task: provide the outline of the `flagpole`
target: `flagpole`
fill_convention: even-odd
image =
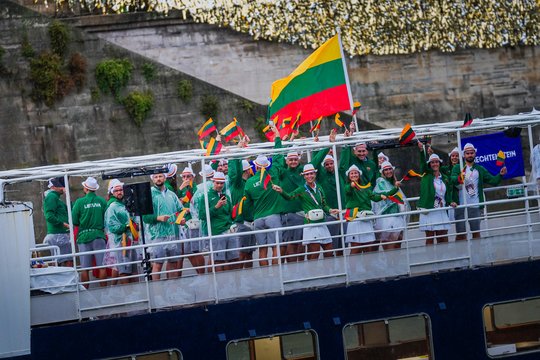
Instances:
[[[347,66],[346,66],[344,53],[342,45],[341,38],[340,28],[338,27],[337,26],[336,31],[338,36],[338,40],[340,52],[342,60],[342,64],[345,77],[346,84],[349,101],[350,107],[350,111],[352,112],[354,111],[354,107],[352,97],[350,82],[347,70]],[[355,129],[358,130],[358,125],[357,121],[356,114],[352,115],[355,125]]]

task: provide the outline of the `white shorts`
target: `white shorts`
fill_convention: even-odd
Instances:
[[[374,232],[373,225],[371,220],[367,221],[361,220],[356,220],[347,223],[347,229],[345,241],[347,244],[352,242],[357,243],[369,243],[375,241],[375,237]]]
[[[305,245],[313,243],[326,244],[332,243],[331,235],[326,225],[315,226],[307,227],[303,229],[303,240],[302,244]]]

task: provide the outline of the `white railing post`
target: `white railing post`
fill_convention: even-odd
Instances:
[[[283,296],[285,293],[283,275],[283,270],[281,254],[279,240],[279,234],[278,232],[282,230],[276,230],[275,233],[276,249],[277,255],[278,264],[278,268],[280,280],[280,291]],[[269,266],[272,266],[272,260],[269,260]],[[276,254],[272,254],[275,256]]]
[[[343,205],[341,201],[341,193],[342,191],[340,181],[339,169],[337,159],[337,153],[336,144],[332,144],[332,149],[334,161],[334,173],[336,184],[336,189],[338,205],[339,213],[338,217],[340,221],[340,238],[341,248],[344,267],[346,278],[346,284],[350,283],[349,282],[349,275],[347,263],[347,258],[345,242],[345,236],[343,216],[342,209],[343,211]]]

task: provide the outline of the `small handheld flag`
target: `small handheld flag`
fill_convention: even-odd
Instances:
[[[219,154],[219,153],[221,150],[222,146],[221,142],[217,141],[216,139],[212,137],[208,143],[206,150],[206,156],[215,155]]]
[[[353,107],[352,116],[354,116],[358,111],[361,107],[361,103],[359,102],[354,102]]]
[[[399,138],[399,142],[401,145],[405,145],[412,141],[415,137],[416,135],[414,131],[409,123],[407,123],[403,129],[401,133]]]
[[[133,221],[131,218],[129,221],[129,227],[133,237],[134,241],[138,241],[139,237],[139,233],[137,227],[137,226]]]
[[[235,137],[242,134],[241,133],[241,132],[237,122],[236,118],[233,118],[233,121],[220,131],[220,135],[224,136],[225,141],[230,141]]]
[[[344,216],[347,221],[351,221],[355,219],[357,217],[358,211],[358,207],[351,209],[346,209]]]
[[[187,190],[185,196],[181,198],[181,200],[183,203],[187,203],[190,202],[191,199],[193,195],[192,195],[191,191]]]
[[[175,224],[177,224],[179,225],[184,218],[188,210],[188,209],[184,208],[181,212],[176,213],[177,217],[176,216]]]
[[[336,125],[340,127],[340,128],[344,126],[344,124],[340,119],[340,114],[338,113],[336,113],[334,121],[335,121]]]
[[[400,192],[399,192],[395,194],[387,197],[387,199],[397,204],[404,204],[404,201],[402,196]]]
[[[232,219],[235,219],[237,216],[242,214],[243,210],[243,204],[246,199],[246,196],[243,196],[240,201],[233,207],[232,212]]]
[[[213,118],[209,118],[203,125],[199,130],[198,133],[199,139],[201,139],[211,134],[213,131],[217,131],[217,129],[212,119]]]
[[[266,190],[268,186],[268,185],[271,181],[271,177],[270,174],[266,173],[266,174],[263,181],[263,188]]]
[[[504,165],[506,156],[505,157],[505,153],[501,150],[499,150],[499,152],[497,154],[496,166],[498,166],[500,167]]]
[[[414,177],[422,177],[426,174],[425,173],[421,174],[416,173],[415,171],[411,169],[411,170],[408,171],[407,174],[405,174],[401,181],[407,181]]]
[[[473,119],[470,113],[466,113],[463,125],[461,126],[463,127],[467,127],[471,125],[473,121]]]
[[[318,118],[315,124],[310,130],[310,132],[314,132],[319,130],[321,125],[322,119],[323,117],[322,116]]]

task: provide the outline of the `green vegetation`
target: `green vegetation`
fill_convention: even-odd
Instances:
[[[36,54],[35,51],[30,43],[28,38],[28,34],[24,31],[23,36],[21,42],[21,52],[22,56],[28,59],[34,58]]]
[[[120,92],[122,88],[126,86],[131,77],[133,69],[132,63],[127,59],[108,59],[97,64],[95,72],[95,77],[99,88],[104,94],[110,93],[114,95],[116,99],[120,99]]]
[[[247,112],[251,112],[253,111],[255,106],[254,105],[252,102],[246,99],[243,99],[241,102],[241,107]]]
[[[219,111],[219,103],[217,97],[213,95],[204,95],[202,98],[200,111],[202,115],[206,118],[207,118],[213,117],[215,121]]]
[[[142,69],[142,73],[144,77],[147,82],[151,82],[155,77],[157,72],[156,68],[154,64],[149,62],[147,62],[143,64]]]
[[[177,88],[177,93],[179,97],[182,101],[186,103],[190,101],[193,95],[193,86],[191,81],[185,79],[180,81],[179,82]]]
[[[51,45],[52,52],[56,54],[61,57],[64,57],[67,52],[67,49],[70,38],[69,30],[65,24],[57,20],[53,20],[50,25],[48,29]]]
[[[151,91],[142,92],[134,91],[121,101],[122,102],[127,112],[136,125],[136,126],[141,127],[144,121],[147,117],[149,113],[152,109],[154,105],[154,97]]]
[[[96,103],[101,99],[101,95],[99,89],[96,87],[92,87],[90,91],[91,97],[91,99],[92,103]]]
[[[37,102],[42,102],[51,107],[57,99],[60,99],[68,93],[73,87],[73,82],[70,77],[62,71],[62,61],[58,55],[48,52],[44,52],[30,62],[30,80],[34,85],[30,95],[33,100]]]
[[[255,120],[255,124],[254,128],[256,132],[257,135],[261,141],[267,141],[267,139],[265,135],[264,134],[263,129],[266,127],[267,123],[265,118],[261,116],[258,116]]]

